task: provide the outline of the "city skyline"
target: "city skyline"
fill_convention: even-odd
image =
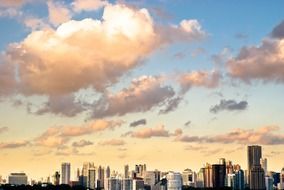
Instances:
[[[0,0],[0,137],[1,161],[0,175],[7,176],[12,172],[25,172],[34,179],[52,175],[62,162],[70,162],[72,171],[86,161],[91,161],[98,165],[105,166],[109,165],[119,171],[126,164],[144,163],[152,169],[183,171],[186,167],[197,171],[203,164],[216,162],[221,157],[239,164],[245,169],[247,168],[246,146],[258,144],[262,147],[262,157],[266,158],[267,170],[280,171],[284,165],[283,161],[284,155],[284,104],[282,96],[284,89],[284,13],[282,9],[284,1],[246,1],[176,0],[175,2],[168,0],[149,1],[145,0],[14,0]]]

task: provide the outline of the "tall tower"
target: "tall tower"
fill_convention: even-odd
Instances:
[[[129,178],[129,165],[125,165],[124,168],[124,177],[125,179]]]
[[[61,168],[61,172],[62,176],[61,180],[61,184],[69,184],[70,182],[70,163],[62,163]]]
[[[111,167],[107,166],[106,171],[106,178],[110,178],[110,168]]]
[[[60,183],[60,175],[58,171],[56,171],[53,177],[54,177],[54,185],[59,185]]]
[[[263,169],[266,176],[267,173],[267,158],[261,158],[260,163],[261,161],[261,166]]]
[[[255,145],[251,145],[253,146],[248,146],[248,177],[249,185],[250,189],[259,189],[257,190],[265,189],[265,182],[264,175],[264,171],[261,167],[260,160],[262,156],[262,151],[261,146]]]

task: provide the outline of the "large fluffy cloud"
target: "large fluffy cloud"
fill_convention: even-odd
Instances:
[[[135,9],[122,4],[118,4],[114,5],[108,4],[104,9],[103,15],[101,20],[85,19],[79,21],[71,20],[62,24],[55,30],[48,28],[32,32],[22,42],[11,44],[5,53],[6,61],[2,67],[10,68],[10,65],[16,65],[16,70],[10,75],[18,77],[17,86],[19,92],[26,95],[37,94],[57,95],[75,92],[82,88],[92,87],[98,91],[102,91],[107,87],[117,81],[123,75],[141,63],[141,61],[161,45],[173,41],[168,33],[168,31],[174,30],[178,32],[173,36],[181,36],[173,40],[180,40],[184,41],[198,39],[204,34],[198,22],[194,20],[183,20],[179,26],[166,26],[161,28],[155,25],[147,9]],[[54,24],[64,22],[68,17],[61,19],[62,14],[57,14],[57,8],[62,8],[61,4],[48,2],[50,13],[50,17]],[[10,76],[9,79],[15,78]]]
[[[143,76],[138,79],[132,80],[130,87],[126,88],[119,92],[115,94],[111,94],[107,95],[98,101],[94,106],[94,110],[92,116],[94,118],[99,118],[108,116],[123,115],[133,112],[143,112],[148,111],[156,106],[164,105],[165,101],[173,97],[175,94],[174,90],[169,86],[163,86],[160,77]]]
[[[280,127],[276,126],[267,126],[256,129],[236,129],[230,132],[214,136],[195,136],[181,135],[177,137],[176,138],[177,141],[186,142],[211,143],[222,143],[226,144],[230,143],[243,144],[254,144],[271,145],[284,144],[284,135],[280,133]]]
[[[231,59],[227,62],[228,70],[231,77],[238,78],[248,83],[253,80],[270,81],[279,82],[284,83],[284,55],[283,22],[273,29],[272,33],[270,38],[264,39],[259,46],[243,47],[235,58]]]

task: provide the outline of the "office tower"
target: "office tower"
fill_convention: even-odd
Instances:
[[[103,169],[100,165],[98,168],[97,174],[98,173],[97,183],[97,187],[102,188],[104,187],[104,167]]]
[[[255,182],[255,180],[251,180],[251,171],[253,167],[254,166],[258,166],[255,168],[255,172],[257,169],[259,165],[260,167],[260,160],[262,156],[262,151],[261,146],[255,145],[251,145],[253,146],[248,146],[247,150],[248,166],[248,186],[251,187],[251,185],[250,182],[253,181]],[[252,186],[259,186],[255,184],[254,184]],[[264,177],[263,180],[264,182]]]
[[[106,182],[104,188],[106,190],[121,190],[121,182],[120,180],[115,178],[116,177],[109,177],[111,178],[106,178],[105,181]]]
[[[217,164],[213,164],[212,167],[212,180],[213,188],[221,188],[225,186],[225,179],[226,175],[225,172],[226,170],[225,165]]]
[[[284,189],[284,167],[283,167],[279,176],[280,180],[279,179],[280,183],[279,185],[280,187],[278,188],[283,189]]]
[[[227,161],[226,164],[226,174],[233,174],[234,172],[234,167],[232,163],[232,161]]]
[[[265,175],[267,174],[267,158],[261,158],[260,161],[261,166],[264,171]]]
[[[54,179],[54,185],[59,185],[60,183],[60,175],[58,171],[56,171],[53,177]]]
[[[212,180],[212,167],[211,165],[207,163],[205,166],[204,171],[204,187],[208,188],[213,187]]]
[[[124,168],[124,177],[125,179],[129,178],[129,165],[125,165]]]
[[[170,172],[166,175],[167,183],[167,189],[170,190],[181,190],[182,188],[182,178],[180,173]]]
[[[228,187],[232,187],[230,188],[234,190],[235,188],[236,190],[237,185],[236,174],[232,174],[230,173],[228,174],[227,175],[227,180],[225,181],[227,181],[225,186]]]
[[[183,185],[189,186],[191,187],[195,187],[196,185],[196,173],[194,172],[190,169],[185,169],[182,173],[182,179]]]
[[[153,189],[156,182],[156,175],[155,171],[147,171],[144,176],[144,184],[148,185],[152,188],[150,189]]]
[[[132,179],[126,178],[125,177],[122,181],[121,186],[121,190],[132,190],[133,188],[133,183]]]
[[[236,174],[236,189],[240,190],[244,190],[245,188],[245,180],[244,171],[240,169],[241,170],[236,171],[235,176]]]
[[[110,172],[110,168],[111,167],[107,166],[106,171],[106,178],[110,178],[111,174]]]
[[[265,179],[265,189],[268,190],[273,190],[273,178],[269,176],[266,176]]]
[[[61,184],[69,184],[70,182],[70,171],[71,173],[70,169],[71,171],[70,167],[70,163],[62,163],[61,168]]]
[[[96,171],[95,167],[92,167],[88,169],[87,184],[87,188],[91,189],[95,189],[96,187]]]
[[[12,185],[27,185],[27,182],[28,178],[26,174],[24,173],[11,173],[8,178],[8,183]]]
[[[219,158],[219,164],[222,165],[226,165],[226,161],[225,158]]]
[[[253,165],[250,171],[250,179],[249,184],[250,190],[265,190],[265,176],[264,171],[261,167],[260,165]]]
[[[197,176],[196,187],[199,188],[204,188],[204,179],[205,175],[204,177],[205,172],[205,168],[201,168],[198,173]]]
[[[76,178],[79,182],[79,180],[81,173],[80,175],[80,170],[81,169],[77,168]]]

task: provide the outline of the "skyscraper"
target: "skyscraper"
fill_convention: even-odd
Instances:
[[[267,158],[261,158],[260,163],[261,161],[261,166],[263,169],[266,176],[267,173]]]
[[[102,188],[104,187],[104,167],[103,169],[100,165],[98,168],[97,174],[98,172],[98,178],[96,179],[98,179],[97,183],[97,187]]]
[[[260,167],[261,169],[260,160],[262,156],[262,151],[261,146],[255,145],[251,145],[253,146],[248,146],[247,152],[248,162],[248,183],[249,187],[254,186],[259,186],[255,184],[251,184],[251,182],[257,182],[256,180],[252,180],[251,177],[251,171],[254,166],[256,166],[255,168],[254,175],[256,175],[255,171],[261,171],[257,168]]]
[[[204,187],[208,188],[213,187],[212,180],[212,167],[211,165],[207,163],[204,169]]]
[[[96,171],[95,167],[90,167],[88,170],[87,183],[87,187],[91,189],[95,189],[96,187]]]
[[[166,176],[167,182],[167,189],[170,190],[181,190],[182,188],[182,178],[180,173],[169,172]]]
[[[11,173],[8,178],[8,183],[12,185],[27,185],[27,180],[28,178],[26,174],[24,173]]]
[[[125,165],[124,168],[124,177],[125,179],[129,178],[129,165]]]
[[[250,179],[249,184],[250,190],[263,190],[267,189],[265,187],[265,176],[264,171],[261,167],[261,165],[253,165],[250,171]]]
[[[58,171],[56,171],[53,177],[54,179],[54,185],[59,185],[60,183],[60,175]]]
[[[212,167],[212,182],[213,188],[221,188],[225,186],[226,169],[226,166],[222,164],[213,164]]]
[[[69,184],[70,182],[70,163],[62,163],[61,168],[61,172],[62,176],[61,180],[61,184]]]
[[[110,178],[110,168],[111,167],[107,166],[106,171],[106,178]]]

